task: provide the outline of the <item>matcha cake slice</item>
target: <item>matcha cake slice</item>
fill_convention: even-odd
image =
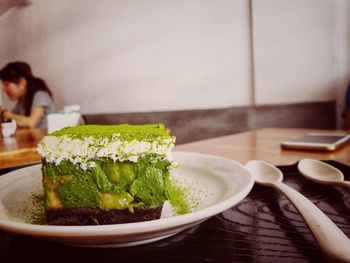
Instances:
[[[45,211],[47,223],[57,225],[82,225],[123,223],[159,219],[164,201],[171,199],[171,190],[174,186],[169,177],[169,173],[174,164],[171,154],[176,138],[161,124],[132,125],[124,124],[110,126],[104,125],[88,125],[72,127],[68,127],[45,136],[38,146],[38,151],[42,158],[42,169]]]

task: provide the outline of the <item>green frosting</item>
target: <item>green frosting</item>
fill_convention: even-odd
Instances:
[[[91,167],[86,170],[82,170],[77,166],[68,161],[63,161],[59,166],[43,161],[42,171],[44,183],[45,201],[46,207],[50,207],[50,199],[54,194],[64,207],[87,207],[105,209],[103,210],[117,209],[121,210],[128,209],[132,212],[135,207],[153,208],[159,206],[166,200],[170,200],[176,211],[180,214],[187,213],[189,209],[183,192],[180,188],[176,188],[169,178],[168,166],[171,164],[165,160],[157,160],[148,155],[148,157],[139,158],[138,163],[126,162],[117,162],[115,163],[111,160],[94,160],[95,166]]]
[[[76,138],[82,138],[91,136],[97,138],[110,138],[118,134],[120,139],[128,141],[135,139],[141,141],[143,140],[148,141],[152,141],[158,138],[175,138],[171,136],[169,130],[166,129],[163,124],[150,124],[138,125],[122,124],[120,125],[88,125],[67,127],[49,134],[51,136],[57,136],[57,137],[65,135]]]

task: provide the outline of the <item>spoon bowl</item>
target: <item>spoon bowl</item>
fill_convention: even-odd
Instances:
[[[342,172],[336,168],[324,162],[318,160],[312,159],[301,159],[298,164],[298,169],[301,174],[306,178],[315,182],[322,184],[333,184],[346,186],[350,187],[350,181],[344,181],[344,176]]]
[[[324,254],[329,257],[333,261],[346,262],[350,262],[350,240],[322,211],[309,200],[301,194],[292,188],[282,182],[283,178],[282,172],[276,167],[266,162],[258,160],[254,160],[247,163],[245,167],[253,176],[256,183],[263,185],[274,187],[283,193],[294,205],[304,219],[306,223],[316,240]]]
[[[274,182],[282,182],[283,180],[283,175],[281,171],[274,166],[266,162],[259,160],[249,161],[245,166],[245,168],[249,170],[253,176],[255,181],[260,184],[270,184]]]

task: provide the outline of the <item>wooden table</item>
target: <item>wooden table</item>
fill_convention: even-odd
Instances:
[[[42,138],[46,135],[46,130],[42,129],[24,129],[22,130],[17,130],[14,137],[4,138],[0,138],[0,169],[11,168],[26,165],[34,164],[40,162],[40,157],[37,151],[37,145]]]
[[[302,158],[312,158],[326,160],[334,160],[345,163],[350,164],[350,143],[344,147],[333,152],[308,151],[294,150],[289,150],[281,149],[280,143],[285,140],[299,137],[308,132],[321,132],[326,133],[335,131],[302,129],[278,128],[269,128],[267,129],[261,129],[235,134],[206,140],[180,145],[175,148],[176,151],[186,151],[217,155],[238,161],[244,164],[250,160],[258,159],[270,162],[276,165],[290,165],[295,163]]]
[[[99,248],[85,248],[73,247],[35,239],[19,235],[15,235],[0,230],[0,254],[1,262],[22,262],[24,257],[29,262],[64,262],[82,261],[93,262],[230,262],[329,262],[319,249],[305,223],[289,200],[272,188],[255,185],[246,198],[236,205],[196,226],[168,238],[144,245],[132,247],[103,249]],[[333,153],[324,153],[281,150],[279,145],[284,139],[298,137],[309,130],[299,129],[263,129],[202,141],[176,146],[177,151],[189,151],[219,155],[237,160],[244,163],[252,159],[261,159],[277,164],[284,174],[285,183],[302,193],[313,202],[334,221],[345,234],[350,237],[350,190],[339,187],[318,185],[305,179],[299,174],[295,164],[300,158],[307,157],[332,160],[331,164],[342,170],[346,179],[350,181],[350,167],[342,163],[349,163],[350,157],[350,145]]]

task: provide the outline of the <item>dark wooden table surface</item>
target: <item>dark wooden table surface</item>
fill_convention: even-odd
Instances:
[[[271,188],[255,185],[249,195],[242,201],[234,207],[223,212],[194,227],[169,238],[157,242],[139,246],[124,248],[82,248],[33,239],[28,237],[0,231],[0,262],[24,262],[23,257],[29,262],[133,262],[274,262],[328,262],[316,245],[312,235],[296,210],[286,198]],[[280,167],[284,173],[286,183],[306,196],[331,218],[346,235],[350,237],[350,190],[340,187],[320,185],[306,180],[298,172],[295,165]],[[343,171],[346,179],[350,180],[350,166],[331,161],[330,163]]]
[[[50,242],[38,240],[28,237],[5,232],[0,230],[0,262],[147,262],[302,262],[328,262],[317,246],[312,235],[304,222],[292,204],[282,195],[272,188],[255,185],[247,197],[235,206],[211,218],[195,227],[163,240],[145,245],[125,248],[81,248]],[[346,235],[350,238],[350,189],[333,186],[320,185],[305,179],[298,173],[295,163],[302,157],[311,157],[326,160],[343,171],[346,179],[350,181],[350,168],[346,160],[350,160],[349,151],[349,146],[334,153],[312,153],[291,151],[286,153],[279,148],[279,142],[285,138],[302,134],[303,130],[286,130],[283,134],[274,129],[254,131],[181,146],[177,150],[191,150],[199,152],[216,154],[229,158],[236,159],[243,163],[251,159],[262,159],[278,164],[284,173],[286,183],[303,194],[313,202],[327,215],[331,218]]]

